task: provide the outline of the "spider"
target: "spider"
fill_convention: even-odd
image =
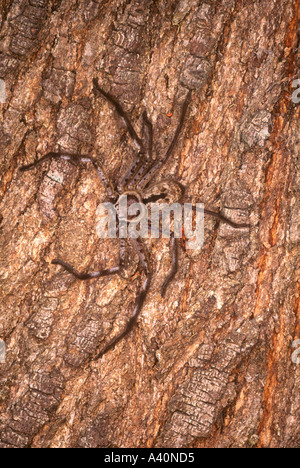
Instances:
[[[32,169],[47,161],[55,159],[61,159],[78,163],[90,163],[96,170],[106,190],[109,200],[115,204],[122,196],[127,195],[129,202],[143,203],[146,205],[163,201],[170,204],[181,200],[184,194],[184,188],[178,181],[170,180],[154,183],[153,179],[165,164],[174,150],[183,126],[191,96],[191,91],[188,92],[182,106],[180,119],[171,143],[164,156],[153,158],[153,127],[145,110],[142,115],[142,137],[138,135],[129,117],[116,98],[100,87],[98,80],[93,78],[93,91],[96,97],[101,97],[107,100],[115,109],[117,113],[121,118],[130,136],[139,151],[133,163],[125,175],[116,186],[109,180],[101,164],[98,160],[87,155],[75,154],[64,152],[49,152],[40,159],[28,165],[20,167],[20,171],[24,172]],[[119,264],[115,267],[90,273],[79,272],[71,265],[60,259],[52,259],[52,264],[59,265],[80,280],[87,280],[120,274],[125,266],[126,250],[127,242],[130,242],[139,259],[139,265],[144,275],[143,284],[137,297],[135,306],[125,327],[104,346],[93,355],[89,360],[96,360],[104,355],[125,337],[134,327],[142,309],[151,284],[152,272],[150,260],[147,250],[141,238],[119,239],[119,244]],[[161,295],[164,296],[168,286],[175,276],[178,269],[178,241],[172,232],[170,239],[170,249],[172,261],[172,266],[161,288]],[[204,208],[204,215],[212,216],[220,221],[228,224],[234,228],[249,228],[250,224],[238,224],[230,220],[219,213]]]

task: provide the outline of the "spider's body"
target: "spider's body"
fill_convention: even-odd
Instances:
[[[50,152],[34,163],[21,167],[21,171],[28,171],[46,161],[54,159],[62,159],[80,163],[91,163],[96,170],[106,190],[109,200],[117,205],[122,197],[127,196],[128,207],[133,203],[148,205],[162,203],[172,204],[182,200],[184,193],[184,187],[175,180],[167,180],[156,183],[152,182],[154,177],[166,162],[174,149],[183,126],[191,95],[190,90],[183,104],[180,120],[169,148],[163,158],[153,159],[153,132],[152,125],[145,111],[143,115],[142,137],[139,137],[126,113],[114,97],[105,91],[99,86],[98,81],[93,79],[93,90],[95,95],[103,97],[114,106],[127,128],[129,134],[138,150],[138,156],[119,184],[115,187],[105,173],[99,161],[89,156],[59,152]],[[130,238],[129,241],[139,257],[139,264],[145,277],[133,311],[125,329],[109,341],[92,359],[96,359],[103,355],[114,346],[132,330],[141,311],[150,287],[151,279],[151,265],[148,253],[141,239]],[[125,266],[126,240],[119,238],[120,247],[119,266],[91,273],[80,273],[67,263],[57,258],[51,262],[61,266],[80,280],[87,280],[121,273]],[[176,274],[178,266],[177,240],[171,233],[170,245],[172,261],[172,267],[163,284],[160,294],[165,295],[167,287]],[[218,213],[205,209],[204,213],[228,224],[235,228],[243,228],[250,225],[234,223]],[[132,216],[136,223],[141,215],[137,214]]]

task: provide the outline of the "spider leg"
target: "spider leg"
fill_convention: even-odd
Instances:
[[[173,151],[174,149],[182,129],[186,115],[188,107],[191,97],[191,91],[189,91],[186,97],[182,107],[180,119],[172,141],[169,147],[165,156],[161,162],[162,166],[167,160]]]
[[[146,277],[143,283],[142,288],[137,298],[135,307],[129,320],[125,328],[118,334],[110,340],[92,360],[96,360],[103,356],[126,336],[129,334],[136,324],[139,315],[141,311],[145,301],[148,292],[150,287],[151,279],[151,271],[150,262],[146,251],[144,246],[140,240],[130,239],[133,245],[139,256],[140,264],[143,270]]]
[[[80,280],[86,280],[98,278],[113,275],[119,273],[123,269],[125,261],[126,243],[125,239],[120,239],[120,244],[119,242],[120,250],[119,261],[119,265],[115,267],[109,269],[105,269],[98,271],[90,273],[83,273],[79,272],[73,267],[69,264],[59,259],[55,259],[50,263],[62,266],[64,269]]]
[[[60,265],[66,270],[80,280],[86,280],[103,277],[119,273],[122,268],[119,264],[119,266],[108,269],[104,269],[96,272],[90,273],[80,273],[69,264],[63,261],[58,259],[54,259],[53,261],[52,259],[52,264]]]
[[[204,214],[211,216],[229,225],[234,228],[238,229],[239,228],[250,228],[251,226],[250,224],[242,223],[240,224],[232,221],[227,218],[221,214],[207,209],[204,209]],[[198,211],[197,207],[194,207],[193,205],[193,210],[196,211]]]
[[[122,191],[126,188],[135,186],[137,181],[142,177],[146,169],[144,168],[148,168],[149,164],[144,158],[144,154],[139,153],[129,170],[126,174],[124,178],[121,180],[120,187]]]
[[[155,162],[149,169],[139,183],[139,187],[145,187],[150,182],[153,177],[161,168],[166,162],[170,156],[174,149],[178,140],[181,130],[182,130],[187,111],[191,96],[191,91],[189,91],[186,97],[182,107],[180,119],[172,141],[164,157],[160,160]]]
[[[152,162],[148,161],[141,161],[135,174],[132,175],[128,182],[128,188],[142,188],[140,182],[140,181],[144,179],[145,176],[148,172],[152,165]]]
[[[22,166],[18,169],[22,172],[25,172],[31,170],[36,167],[42,164],[46,161],[49,161],[55,159],[71,160],[77,163],[87,159],[88,159],[88,161],[92,160],[86,156],[82,156],[78,154],[74,154],[55,152],[50,152],[48,153],[38,160],[30,164]]]
[[[103,184],[110,199],[117,199],[117,192],[110,180],[108,176],[106,174],[100,162],[96,160],[92,161],[94,167],[96,170]]]
[[[126,175],[124,181],[122,181],[122,187],[128,186],[128,188],[137,188],[137,189],[141,187],[139,182],[144,179],[145,175],[147,174],[153,163],[153,128],[152,124],[147,115],[147,111],[143,111],[143,139],[145,142],[145,154],[143,155],[139,154],[130,170]]]
[[[116,192],[111,182],[105,173],[99,161],[95,160],[95,159],[85,155],[65,153],[59,152],[49,152],[40,159],[31,164],[20,167],[19,170],[23,172],[29,171],[47,161],[59,159],[76,162],[76,163],[87,162],[91,162],[96,170],[105,188],[108,195],[111,199],[115,199],[117,197]]]
[[[172,259],[172,266],[161,288],[161,296],[164,297],[168,286],[175,276],[178,270],[178,246],[177,239],[174,238],[174,234],[172,234],[170,242],[170,248]]]
[[[123,108],[116,99],[112,95],[101,88],[96,78],[93,79],[94,90],[94,94],[101,95],[107,99],[107,101],[113,105],[124,123],[133,141],[139,150],[138,156],[137,156],[129,170],[121,181],[120,188],[122,191],[128,187],[134,187],[139,179],[144,176],[145,172],[148,171],[149,165],[149,161],[152,160],[153,144],[153,129],[152,124],[149,119],[146,112],[143,113],[143,138],[140,138],[134,128],[129,117]],[[145,145],[143,144],[145,139]]]
[[[153,128],[152,123],[149,119],[145,110],[143,113],[143,138],[146,143],[145,148],[145,153],[148,160],[152,160],[153,156]]]
[[[171,281],[172,281],[176,274],[178,270],[178,240],[174,237],[174,233],[172,231],[170,241],[170,250],[172,262],[172,265],[170,270],[161,288],[161,296],[164,297],[167,289]],[[151,235],[154,235],[158,237],[162,236],[162,226],[160,222],[159,227],[158,229],[153,229],[153,227],[149,221],[148,226],[151,232]]]
[[[144,151],[143,143],[141,139],[137,134],[127,114],[123,108],[119,103],[112,95],[101,88],[96,77],[93,80],[93,86],[94,86],[93,90],[95,94],[99,95],[99,94],[106,98],[108,102],[109,102],[113,105],[120,116],[122,120],[126,126],[129,133],[132,139],[140,151],[143,153]]]

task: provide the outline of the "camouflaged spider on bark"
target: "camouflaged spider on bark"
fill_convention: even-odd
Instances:
[[[182,107],[180,119],[172,141],[164,156],[153,158],[153,128],[145,110],[142,116],[143,120],[142,133],[141,138],[137,133],[129,117],[117,100],[109,93],[103,90],[99,85],[97,79],[93,79],[93,91],[96,96],[104,98],[113,106],[123,121],[130,136],[138,149],[138,153],[134,162],[118,185],[114,186],[105,173],[99,161],[87,155],[71,154],[64,152],[49,152],[37,161],[19,168],[23,172],[28,171],[49,160],[60,159],[81,163],[90,163],[96,170],[106,190],[109,200],[115,204],[119,199],[125,195],[133,202],[142,203],[146,205],[163,201],[171,204],[182,200],[184,193],[184,187],[175,180],[169,180],[156,183],[152,181],[164,165],[174,150],[184,123],[192,92],[188,92]],[[136,239],[132,238],[125,239],[119,238],[119,245],[120,249],[119,264],[115,267],[91,273],[78,272],[71,265],[60,259],[54,259],[52,263],[61,266],[79,280],[89,280],[122,273],[125,266],[125,258],[127,242],[130,242],[133,248],[138,255],[140,266],[145,278],[140,292],[137,297],[135,307],[125,328],[108,342],[103,348],[89,359],[94,360],[104,355],[127,335],[135,325],[144,303],[150,287],[152,274],[149,255],[141,238]],[[178,269],[178,250],[177,239],[171,233],[170,244],[172,266],[161,288],[161,294],[164,295],[169,284],[174,277]],[[248,228],[249,224],[238,224],[228,219],[219,213],[204,209],[204,214],[213,217],[235,228]],[[196,211],[198,207],[192,207]]]

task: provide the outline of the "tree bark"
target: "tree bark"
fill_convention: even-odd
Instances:
[[[1,0],[0,77],[6,88],[6,102],[1,104],[0,139],[1,154],[0,185],[0,277],[1,281],[0,338],[6,347],[5,363],[0,364],[0,447],[226,447],[300,447],[299,365],[295,359],[295,340],[300,339],[299,235],[300,231],[299,190],[299,103],[292,97],[300,63],[298,29],[299,0],[101,0]],[[59,149],[72,153],[89,154],[100,159],[112,180],[119,181],[135,158],[136,150],[112,106],[92,93],[92,78],[119,100],[140,132],[142,111],[146,109],[154,125],[155,155],[163,155],[174,134],[187,91],[192,90],[192,100],[179,142],[157,179],[175,178],[186,187],[185,201],[203,202],[208,209],[218,210],[237,223],[251,222],[251,229],[236,229],[206,217],[204,246],[197,250],[179,249],[179,271],[163,299],[158,292],[171,265],[167,240],[147,240],[153,271],[152,286],[135,329],[100,360],[89,362],[89,358],[123,327],[130,317],[143,276],[136,271],[138,259],[131,253],[126,275],[81,282],[50,261],[59,257],[83,272],[112,267],[118,264],[118,241],[97,238],[97,206],[106,199],[104,188],[89,164],[77,166],[66,161],[52,161],[23,174],[17,169]]]

